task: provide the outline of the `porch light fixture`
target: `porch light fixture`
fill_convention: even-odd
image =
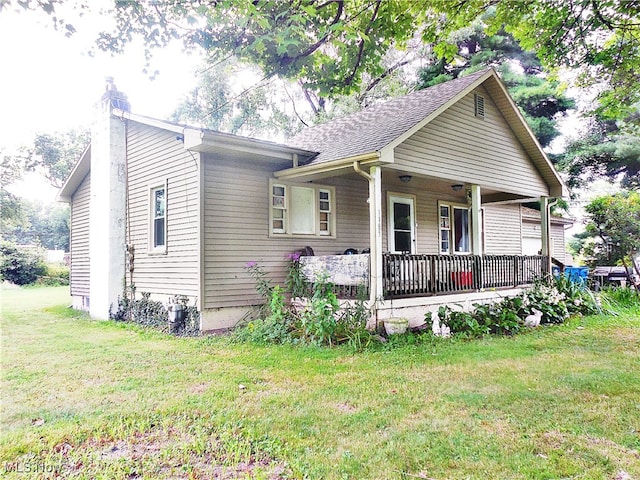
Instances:
[[[409,183],[412,178],[412,176],[410,175],[400,175],[399,178],[402,183]]]
[[[455,184],[451,185],[451,187],[454,192],[458,192],[462,189],[464,185],[460,184]]]

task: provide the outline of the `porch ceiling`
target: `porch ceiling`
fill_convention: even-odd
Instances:
[[[410,190],[414,190],[415,188],[426,189],[431,192],[447,195],[458,195],[462,200],[467,189],[471,188],[471,183],[458,182],[433,176],[422,175],[396,168],[394,164],[383,167],[382,173],[383,185],[401,191],[405,189]],[[534,202],[540,199],[527,196],[513,194],[484,186],[480,183],[482,198],[482,204],[509,203],[521,203]],[[409,175],[412,177],[409,183],[404,183],[400,180],[400,176]],[[462,185],[462,189],[458,192],[454,192],[451,186],[456,184]]]

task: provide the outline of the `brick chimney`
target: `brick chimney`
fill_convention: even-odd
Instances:
[[[126,120],[113,115],[113,109],[129,111],[130,106],[125,94],[117,90],[112,78],[108,77],[105,91],[95,109],[96,113],[91,132],[91,187],[90,212],[90,313],[93,318],[108,319],[110,309],[115,312],[117,308],[118,297],[122,296],[123,280],[125,273],[126,169]]]

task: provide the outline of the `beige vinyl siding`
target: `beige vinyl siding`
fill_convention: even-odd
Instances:
[[[244,266],[249,262],[255,261],[269,273],[274,282],[283,282],[286,274],[286,255],[306,246],[312,247],[316,255],[343,253],[348,248],[362,249],[369,247],[368,186],[366,180],[354,174],[346,177],[317,181],[316,185],[334,186],[336,190],[336,238],[310,236],[304,237],[269,237],[269,208],[270,200],[269,183],[274,167],[265,162],[251,162],[236,158],[227,158],[217,155],[206,155],[203,163],[204,203],[203,225],[204,243],[204,308],[212,308],[253,305],[261,301]]]
[[[523,219],[522,228],[522,236],[529,238],[536,238],[541,239],[541,227],[540,220],[535,220]]]
[[[553,247],[552,256],[556,259],[563,263],[564,263],[566,259],[565,246],[564,225],[558,224],[551,224],[551,236],[553,243]]]
[[[395,148],[395,161],[399,168],[404,168],[412,172],[445,179],[458,183],[473,183],[492,190],[535,197],[549,194],[548,188],[508,125],[485,90],[480,87],[476,91],[485,97],[485,119],[474,117],[474,92],[468,94],[401,144]]]
[[[129,182],[129,238],[135,249],[134,272],[133,280],[138,293],[147,292],[155,294],[199,296],[199,199],[198,170],[196,157],[185,150],[174,132],[167,131],[129,121],[127,142]],[[160,186],[166,182],[166,253],[150,253],[150,188]]]
[[[484,209],[484,253],[491,255],[520,255],[522,252],[522,237],[521,228],[520,209],[519,205],[487,205],[483,207]]]
[[[552,256],[559,261],[564,263],[566,259],[565,243],[564,224],[552,223],[550,234],[552,241]],[[539,219],[524,219],[522,224],[523,238],[526,238],[539,240],[541,246],[541,227]]]
[[[89,213],[90,197],[90,187],[91,181],[89,172],[83,180],[72,197],[71,202],[71,218],[70,241],[71,264],[70,271],[70,291],[72,296],[90,296],[90,264],[89,241],[89,229],[90,217]]]
[[[389,251],[389,244],[388,231],[389,227],[388,218],[388,195],[412,196],[414,200],[414,206],[417,226],[416,231],[416,253],[423,254],[439,254],[438,207],[438,201],[454,204],[467,203],[463,196],[455,195],[441,191],[435,191],[432,187],[434,182],[415,177],[407,184],[401,182],[398,178],[397,172],[390,172],[383,175],[382,203],[383,233],[383,251]]]

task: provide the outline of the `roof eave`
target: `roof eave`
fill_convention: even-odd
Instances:
[[[91,164],[91,144],[89,144],[83,152],[79,160],[74,167],[63,185],[58,192],[56,199],[59,202],[70,203],[73,195],[90,170]]]
[[[379,152],[369,152],[369,153],[352,156],[317,164],[306,165],[282,170],[274,172],[275,178],[282,180],[294,179],[327,174],[347,169],[353,169],[353,162],[358,162],[362,165],[374,165],[386,162]]]
[[[191,151],[205,153],[214,153],[228,151],[262,156],[280,160],[292,160],[294,155],[301,157],[308,158],[318,154],[315,152],[299,148],[267,141],[223,133],[186,127],[183,129],[184,143],[184,148]]]
[[[112,115],[118,118],[129,120],[146,125],[155,127],[177,133],[182,133],[185,128],[185,126],[149,117],[132,113],[131,112],[118,109],[112,109]]]

